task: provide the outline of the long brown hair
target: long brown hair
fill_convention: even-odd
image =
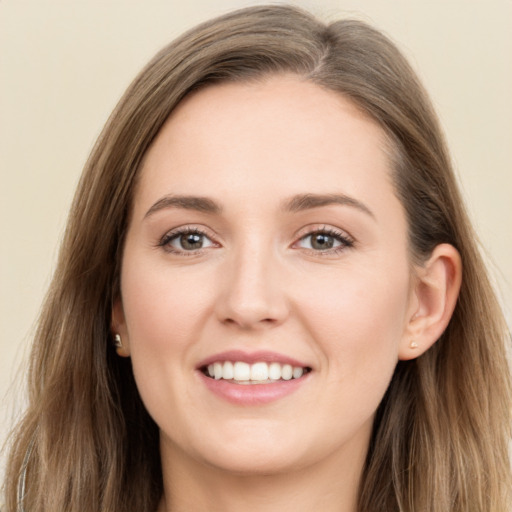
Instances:
[[[511,385],[505,345],[509,340],[505,323],[490,285],[457,186],[439,126],[428,99],[411,68],[394,45],[378,31],[361,22],[348,20],[325,25],[300,9],[288,6],[262,6],[243,9],[198,26],[162,50],[133,82],[111,116],[88,161],[75,196],[55,275],[43,308],[33,350],[29,378],[29,407],[13,438],[6,483],[7,512],[14,512],[21,503],[27,512],[86,511],[155,512],[162,490],[157,427],[148,415],[137,392],[129,361],[115,356],[110,331],[112,302],[118,295],[120,258],[137,177],[144,154],[172,111],[185,95],[205,85],[225,81],[245,81],[287,71],[348,97],[385,130],[393,150],[393,179],[408,218],[411,257],[421,263],[438,243],[450,243],[459,250],[463,264],[463,283],[452,320],[439,341],[419,359],[399,363],[377,414],[359,494],[359,511],[504,512],[510,510],[511,471],[507,446],[511,437]]]

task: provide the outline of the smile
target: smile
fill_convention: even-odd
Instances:
[[[261,361],[251,364],[241,361],[218,361],[209,364],[201,369],[206,376],[216,380],[224,380],[236,384],[250,385],[253,384],[269,384],[281,381],[287,381],[300,378],[305,374],[311,371],[310,367],[294,366],[290,364],[282,364],[278,362],[273,362],[269,363]]]
[[[313,369],[311,365],[287,355],[271,351],[263,351],[249,352],[241,350],[229,350],[221,353],[213,354],[200,362],[196,368],[200,380],[208,390],[221,399],[238,406],[257,406],[267,404],[282,399],[297,392],[311,381]]]

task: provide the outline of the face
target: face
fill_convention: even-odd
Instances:
[[[411,282],[405,214],[393,188],[383,131],[340,95],[289,75],[254,83],[214,85],[183,100],[171,116],[147,153],[136,192],[122,260],[121,298],[114,308],[113,323],[132,359],[135,378],[145,406],[160,428],[163,455],[188,457],[220,470],[269,473],[310,466],[326,461],[361,460],[366,452],[375,411],[385,392],[406,339],[407,322],[411,314]]]

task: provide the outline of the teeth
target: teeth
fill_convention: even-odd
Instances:
[[[279,380],[281,377],[281,366],[278,362],[274,362],[269,365],[269,378],[273,380]]]
[[[234,380],[238,380],[243,381],[250,380],[250,373],[251,373],[249,364],[242,362],[235,362],[234,365]]]
[[[305,372],[305,368],[301,367],[294,367],[288,364],[282,364],[275,362],[268,364],[264,362],[257,362],[251,365],[244,362],[233,362],[227,361],[225,362],[218,362],[208,365],[207,370],[207,374],[216,380],[224,379],[225,380],[233,380],[243,384],[273,382],[279,380],[288,380],[300,378]]]
[[[223,368],[222,374],[222,378],[227,379],[233,379],[234,377],[234,368],[233,363],[232,363],[228,361],[224,363]]]
[[[300,378],[303,374],[303,368],[301,367],[294,367],[293,370],[292,375],[294,379]]]
[[[216,362],[215,364],[214,362],[214,378],[217,380],[221,379],[223,376],[223,365],[220,363]]]
[[[286,364],[284,365],[283,366],[281,372],[282,379],[286,380],[290,380],[292,378],[293,374],[293,369],[291,365],[287,364]]]
[[[268,380],[268,365],[262,362],[260,363],[256,363],[251,366],[250,371],[250,380],[257,381],[264,381]]]

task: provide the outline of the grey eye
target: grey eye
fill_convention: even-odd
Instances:
[[[309,234],[303,237],[299,241],[299,247],[316,251],[327,251],[333,249],[352,246],[352,242],[341,235],[323,231],[318,231]]]
[[[201,233],[193,232],[185,232],[173,235],[167,243],[169,245],[174,249],[180,251],[193,251],[202,249],[213,245],[213,242],[205,235]]]
[[[319,250],[323,250],[330,249],[334,247],[336,242],[335,237],[321,233],[310,235],[310,244],[312,249]]]
[[[203,235],[192,233],[188,234],[180,235],[179,240],[180,245],[181,243],[181,248],[188,250],[196,250],[202,248],[204,239]]]

